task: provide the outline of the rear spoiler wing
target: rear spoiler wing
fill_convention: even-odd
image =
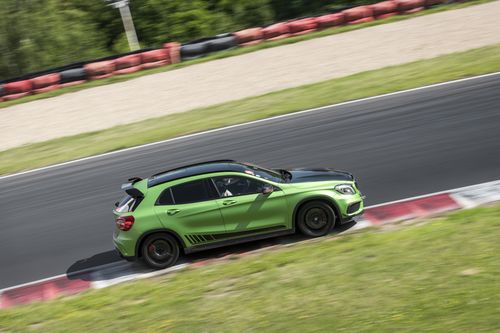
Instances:
[[[121,189],[123,190],[129,195],[134,198],[144,197],[144,194],[138,189],[133,186],[135,182],[133,181],[128,183],[122,184]]]

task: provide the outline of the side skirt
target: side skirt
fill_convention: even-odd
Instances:
[[[231,239],[207,244],[197,245],[190,247],[184,249],[184,253],[188,254],[201,251],[227,246],[254,241],[281,236],[293,234],[295,232],[292,228],[287,230],[285,230],[268,233],[249,236],[235,239]]]

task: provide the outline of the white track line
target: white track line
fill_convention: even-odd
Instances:
[[[451,194],[455,192],[470,189],[476,187],[494,184],[495,183],[500,182],[500,180],[491,181],[447,190],[430,193],[428,194],[410,197],[404,199],[396,200],[374,205],[365,207],[365,209],[369,209],[391,204],[414,200],[435,195],[448,193]],[[6,291],[36,284],[40,283],[54,279],[67,276],[66,274],[62,274],[42,279],[2,289],[0,289],[0,294]],[[93,267],[83,270],[72,273],[70,275],[74,275],[91,272],[100,270],[100,269],[123,265],[126,262],[122,261],[121,261]],[[150,273],[133,273],[138,275],[147,274],[151,274],[151,276],[155,276],[154,271]],[[178,264],[172,268],[179,266]],[[185,265],[184,263],[179,265]]]
[[[500,72],[486,74],[467,78],[466,78],[443,82],[425,86],[383,94],[350,101],[343,102],[326,106],[298,111],[272,117],[219,128],[191,134],[168,139],[123,149],[73,160],[39,168],[25,171],[9,175],[0,176],[0,180],[2,180],[18,176],[37,172],[59,167],[71,164],[90,160],[112,155],[162,144],[175,141],[199,136],[236,128],[265,122],[288,117],[292,117],[303,114],[323,110],[329,108],[342,106],[357,103],[403,94],[416,91],[469,81],[499,75]]]

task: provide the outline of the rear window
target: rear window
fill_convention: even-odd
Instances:
[[[121,199],[116,208],[116,212],[121,213],[130,212],[134,210],[138,204],[139,202],[137,198],[134,198],[129,195],[127,195]]]

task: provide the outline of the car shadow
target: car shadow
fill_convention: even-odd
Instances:
[[[129,280],[135,275],[154,271],[148,268],[140,262],[128,262],[120,258],[116,251],[112,250],[94,255],[77,261],[70,266],[66,272],[68,279],[73,280],[98,281],[104,285],[121,281]],[[224,247],[181,256],[178,261],[178,265],[193,263],[235,255],[279,245],[293,244],[310,238],[297,233],[289,235]],[[352,228],[357,224],[354,220],[334,228],[331,234],[340,234]]]

